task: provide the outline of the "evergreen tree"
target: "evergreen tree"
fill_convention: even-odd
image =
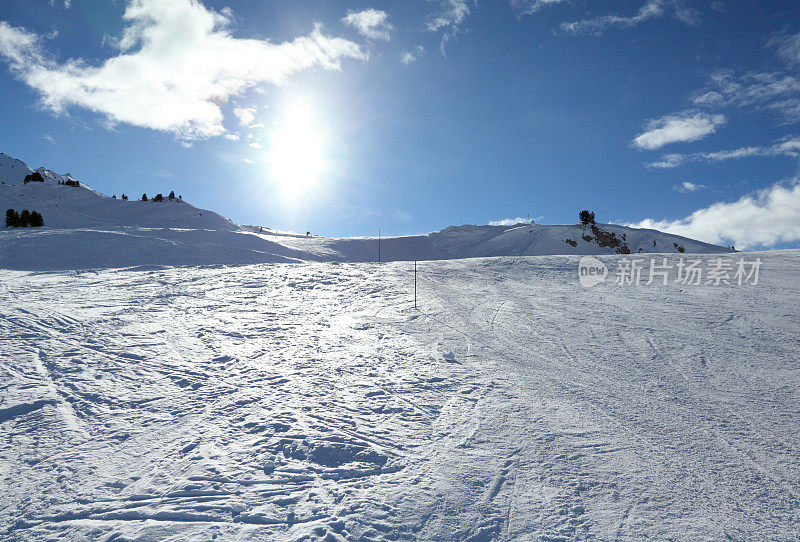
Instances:
[[[144,193],[141,199],[141,201],[148,201],[148,199],[146,193]]]
[[[6,227],[18,227],[19,223],[19,216],[17,212],[13,209],[7,209],[6,214],[5,223]]]
[[[43,227],[43,218],[41,214],[36,211],[32,211],[30,215],[30,227]]]
[[[30,226],[30,219],[31,221],[30,211],[26,209],[25,209],[20,213],[19,218],[19,227],[26,227]]]
[[[123,193],[121,197],[123,199],[121,200],[127,201],[128,199],[127,195]]]
[[[153,202],[162,202],[163,200],[163,195],[160,193],[159,193],[153,198]]]
[[[24,184],[26,184],[30,182],[44,182],[44,180],[42,176],[38,171],[34,171],[34,172],[25,176],[24,180]]]
[[[579,212],[579,217],[581,224],[585,226],[591,224],[595,224],[595,213],[587,210],[584,210]]]
[[[170,201],[175,199],[175,195],[174,191],[171,191],[168,197]]]

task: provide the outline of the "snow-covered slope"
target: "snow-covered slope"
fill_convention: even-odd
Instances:
[[[24,181],[25,176],[34,172],[24,162],[0,152],[0,181],[4,184],[15,184],[22,185]]]
[[[240,226],[214,212],[197,208],[183,201],[142,201],[132,192],[129,201],[115,199],[92,190],[82,180],[79,187],[61,185],[59,181],[74,180],[69,174],[60,175],[43,168],[37,170],[46,181],[23,184],[24,177],[32,171],[25,163],[0,154],[0,213],[8,209],[37,211],[43,215],[45,228],[0,228],[0,268],[37,270],[121,267],[140,265],[248,264],[265,262],[312,261],[370,262],[379,260],[378,238],[330,238],[300,236],[254,226]],[[383,238],[380,243],[380,260],[387,261],[450,259],[496,256],[526,256],[556,254],[610,254],[622,252],[643,253],[707,253],[730,252],[725,248],[651,230],[641,230],[599,223],[596,230],[578,225],[566,226],[521,225],[513,226],[468,226],[452,227],[426,235]]]
[[[330,541],[421,540],[797,540],[800,525],[800,321],[796,316],[800,287],[800,251],[746,255],[764,261],[758,286],[617,286],[612,280],[588,290],[577,285],[578,257],[499,258],[429,262],[418,265],[419,311],[413,309],[413,264],[312,264],[53,273],[5,272],[0,289],[0,537],[5,540],[299,540]],[[610,268],[622,256],[602,256]]]
[[[522,224],[514,226],[467,225],[450,227],[427,235],[396,237],[385,237],[380,240],[380,257],[382,261],[432,260],[501,256],[513,256],[609,254],[621,253],[623,246],[632,253],[678,253],[682,250],[686,253],[730,253],[729,249],[654,230],[632,228],[608,224],[595,225],[601,237],[613,233],[620,246],[601,246],[595,233],[591,228],[578,225],[552,225]],[[272,239],[316,259],[348,261],[378,261],[378,238],[336,238],[285,236],[277,234],[264,238]],[[570,245],[567,240],[576,242]]]
[[[233,222],[213,212],[196,208],[187,203],[166,199],[162,202],[141,201],[141,192],[138,196],[130,195],[130,201],[125,201],[100,194],[83,183],[78,187],[59,185],[59,181],[74,180],[69,174],[60,175],[41,167],[38,171],[46,181],[25,183],[21,179],[13,185],[7,181],[0,185],[0,206],[4,212],[7,208],[36,210],[42,214],[47,228],[62,229],[121,227],[135,227],[156,228],[175,227],[201,229],[234,230],[239,229]],[[25,164],[17,161],[13,168],[0,166],[0,179],[23,177],[31,171]]]
[[[144,201],[132,194],[128,201],[100,194],[82,182],[79,187],[63,185],[59,181],[75,180],[68,174],[60,175],[43,168],[37,169],[45,181],[24,183],[24,176],[33,172],[25,163],[1,155],[0,160],[0,211],[4,214],[6,209],[37,211],[43,215],[44,228],[0,228],[0,268],[47,270],[119,267],[142,265],[192,265],[295,261],[294,251],[272,242],[249,235],[236,224],[214,212],[197,208],[184,201],[170,200],[166,196],[162,202]]]

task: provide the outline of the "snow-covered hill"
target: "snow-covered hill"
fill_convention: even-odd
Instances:
[[[377,238],[327,238],[290,234],[256,226],[241,226],[214,212],[197,208],[183,201],[140,201],[141,195],[130,193],[128,202],[95,192],[81,180],[79,187],[62,185],[60,181],[75,181],[69,174],[60,175],[43,168],[37,170],[46,181],[23,184],[25,176],[33,172],[24,162],[0,154],[0,212],[8,209],[37,211],[43,215],[45,228],[0,228],[0,268],[41,270],[122,267],[145,265],[241,264],[298,261],[335,261],[366,262],[381,261],[453,259],[495,256],[525,256],[559,254],[667,253],[720,253],[728,249],[652,230],[642,230],[600,223],[595,229],[576,225],[458,226],[425,235],[382,238],[379,245]]]
[[[130,200],[114,199],[93,190],[82,181],[79,187],[59,185],[59,181],[75,180],[68,174],[60,175],[44,168],[37,169],[45,181],[24,183],[24,177],[34,172],[25,163],[12,159],[6,155],[0,155],[0,179],[5,184],[0,184],[0,206],[4,212],[7,208],[36,210],[44,216],[46,227],[52,229],[75,229],[119,227],[148,228],[165,228],[174,227],[198,229],[235,230],[239,227],[229,220],[211,211],[196,208],[189,204],[165,198],[163,202],[140,201],[142,194],[129,194]]]
[[[632,228],[609,224],[596,224],[598,234],[590,228],[577,225],[554,225],[520,224],[515,226],[468,225],[451,227],[426,235],[394,237],[385,237],[380,240],[380,257],[382,261],[434,260],[502,256],[574,255],[623,253],[624,247],[632,253],[729,253],[729,249],[654,230]],[[312,259],[348,261],[378,261],[378,238],[361,238],[287,237],[281,234],[264,237],[277,240],[281,244],[306,254]],[[598,241],[609,238],[612,233],[619,245],[602,246]]]
[[[800,527],[800,326],[796,317],[800,286],[800,251],[746,255],[765,261],[758,286],[618,286],[612,280],[588,290],[577,285],[578,257],[549,256],[424,262],[418,266],[419,310],[413,310],[413,264],[308,264],[45,273],[6,271],[0,286],[0,538],[6,540],[302,540],[348,542],[394,540],[796,540]],[[601,256],[610,267],[623,256]],[[680,255],[666,256],[674,266]]]

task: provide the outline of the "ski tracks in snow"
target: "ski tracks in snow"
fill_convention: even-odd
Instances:
[[[125,270],[83,274],[8,273],[0,309],[0,438],[0,475],[9,497],[0,506],[0,530],[6,538],[249,538],[295,540],[511,540],[788,538],[797,533],[800,480],[798,428],[798,324],[788,316],[798,295],[796,282],[775,282],[796,275],[796,255],[775,260],[776,272],[758,290],[600,287],[585,291],[575,284],[576,259],[556,257],[483,259],[422,264],[419,275],[419,312],[412,309],[413,283],[408,264],[315,264]]]

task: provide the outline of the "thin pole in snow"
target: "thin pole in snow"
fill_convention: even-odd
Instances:
[[[415,260],[414,265],[414,308],[417,309],[417,263]]]

